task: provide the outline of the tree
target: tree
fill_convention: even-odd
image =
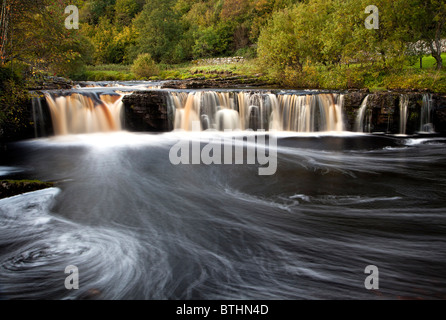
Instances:
[[[292,7],[284,9],[273,14],[272,18],[268,24],[262,31],[259,37],[258,46],[258,54],[260,63],[264,66],[274,70],[274,72],[279,74],[288,69],[295,69],[302,72],[305,63],[320,63],[324,62],[324,48],[327,42],[325,30],[333,27],[327,24],[331,22],[330,15],[333,11],[333,0],[315,0],[307,3],[299,3]]]
[[[69,30],[65,28],[65,8],[70,4],[80,4],[75,0],[40,0],[36,1],[20,0],[4,0],[3,2],[9,9],[9,24],[2,24],[2,28],[5,27],[6,40],[2,48],[2,63],[4,64],[10,61],[19,60],[33,67],[35,67],[56,73],[65,74],[71,72],[76,68],[82,65],[88,57],[89,46],[87,41],[78,30]]]
[[[0,50],[1,64],[3,65],[15,57],[14,49],[17,47],[14,43],[15,37],[20,37],[22,29],[21,24],[25,22],[27,18],[33,15],[41,14],[45,8],[45,4],[44,0],[2,0],[0,20]]]
[[[106,18],[109,20],[113,20],[115,16],[115,8],[116,0],[88,0],[82,7],[81,14],[82,20],[90,25],[98,25],[100,18]]]
[[[232,28],[226,25],[219,25],[216,27],[210,27],[203,29],[201,29],[197,32],[196,37],[195,45],[193,47],[193,53],[195,58],[207,58],[215,56],[219,56],[227,54],[229,51],[229,45],[232,39]]]
[[[143,0],[117,0],[115,5],[115,9],[116,15],[115,23],[118,27],[122,27],[129,26],[134,18],[138,13],[142,11],[145,1]]]
[[[179,62],[180,58],[176,55],[177,47],[181,41],[184,30],[184,26],[180,20],[181,16],[174,10],[175,0],[147,0],[142,12],[135,18],[134,24],[138,35],[135,53],[149,53],[156,62],[163,62],[172,63]]]
[[[159,70],[156,64],[153,60],[150,54],[140,54],[134,62],[132,66],[132,71],[137,77],[142,78],[149,78],[158,74]]]
[[[418,35],[419,39],[425,42],[430,50],[432,55],[435,59],[437,64],[436,69],[440,71],[443,67],[443,61],[441,56],[442,50],[442,40],[446,35],[446,2],[443,0],[418,0],[416,1],[412,1],[412,6],[413,10],[412,14],[414,18],[412,22],[416,34]]]
[[[259,63],[264,69],[269,71],[275,78],[280,78],[283,74],[286,68],[297,68],[302,71],[304,58],[299,49],[299,41],[294,32],[293,19],[294,10],[284,9],[273,14],[272,18],[261,32],[259,37],[258,46],[258,51]]]

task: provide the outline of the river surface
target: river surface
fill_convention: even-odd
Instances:
[[[0,298],[5,299],[417,299],[446,299],[446,140],[442,138],[389,137],[360,134],[308,134],[272,133],[278,140],[276,174],[259,176],[259,165],[173,165],[169,159],[171,147],[183,139],[207,141],[209,137],[228,137],[227,133],[190,133],[140,134],[118,132],[67,136],[26,141],[12,145],[0,164],[2,178],[23,176],[55,182],[57,187],[0,201]],[[79,290],[66,290],[66,266],[76,266],[79,271]],[[372,265],[379,269],[379,290],[367,290],[365,268]]]

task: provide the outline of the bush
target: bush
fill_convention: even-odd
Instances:
[[[246,59],[253,59],[257,58],[257,47],[255,46],[252,46],[248,47],[242,48],[236,51],[235,56],[240,56],[245,58]]]
[[[152,58],[150,54],[146,53],[147,54],[140,54],[134,62],[132,67],[131,69],[134,74],[139,78],[150,78],[150,77],[158,75],[159,71],[159,69],[156,64]]]
[[[384,79],[384,85],[389,89],[403,89],[407,90],[418,89],[423,89],[427,90],[431,92],[442,93],[446,93],[446,73],[442,71],[426,70],[407,70],[406,72],[399,74],[394,74],[390,75]]]
[[[196,38],[195,44],[192,49],[193,53],[195,59],[202,58],[207,58],[219,56],[224,56],[229,53],[231,38],[231,34],[227,28],[224,24],[223,26],[217,28],[211,27],[201,30],[195,34]]]
[[[24,84],[20,76],[9,68],[0,67],[0,141],[12,141],[21,138],[27,138],[28,129],[33,125],[30,122],[31,116],[28,107],[31,97]]]

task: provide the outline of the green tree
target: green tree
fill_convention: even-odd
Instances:
[[[17,0],[6,0],[7,5],[10,5],[10,13],[9,24],[7,35],[7,41],[2,48],[2,62],[3,64],[9,61],[19,60],[37,68],[60,74],[68,74],[78,68],[88,60],[89,44],[86,38],[77,30],[69,30],[65,28],[65,8],[70,4],[80,4],[80,1],[59,0],[25,1],[17,3]]]
[[[95,26],[89,25],[85,25],[83,31],[91,40],[94,47],[94,59],[96,63],[108,64],[112,63],[116,64],[125,62],[126,63],[130,62],[129,54],[129,50],[136,42],[136,38],[137,36],[132,25],[120,28],[113,24],[108,18],[104,17],[99,20],[99,23]]]
[[[45,9],[45,0],[39,0],[35,1],[29,0],[1,0],[0,25],[0,52],[1,64],[3,65],[18,56],[17,51],[20,47],[16,45],[16,39],[20,41],[22,33],[26,31],[23,26],[28,18],[31,18],[35,15],[41,15]]]
[[[258,54],[260,63],[267,68],[269,68],[280,74],[287,69],[295,69],[301,72],[305,64],[312,63],[321,63],[330,59],[324,59],[324,50],[327,42],[326,35],[332,28],[331,21],[333,20],[330,16],[333,12],[333,0],[315,0],[307,3],[298,3],[290,8],[286,8],[273,14],[272,18],[268,24],[262,31],[259,37],[258,46]],[[338,59],[335,54],[335,60]],[[333,50],[330,50],[331,55]]]
[[[442,41],[446,36],[446,2],[442,0],[417,0],[415,1],[409,1],[409,8],[412,8],[412,13],[413,19],[410,23],[410,25],[414,31],[416,38],[413,40],[420,40],[424,42],[430,50],[432,55],[435,59],[437,64],[436,68],[440,71],[443,67],[443,61],[441,56],[442,50]]]
[[[294,28],[293,24],[294,18],[293,14],[294,10],[284,9],[273,14],[271,19],[265,28],[261,31],[258,42],[258,59],[260,66],[272,74],[273,77],[280,79],[283,75],[286,68],[296,68],[302,71],[304,58],[299,48],[299,41],[294,32]]]
[[[158,62],[165,62],[170,63],[179,62],[180,58],[176,56],[177,47],[181,40],[184,32],[184,27],[180,20],[180,15],[174,10],[175,0],[147,0],[142,12],[135,18],[135,27],[138,34],[136,47],[133,54],[146,53],[150,53],[154,60]]]
[[[87,0],[85,4],[82,6],[81,15],[83,21],[91,25],[95,25],[99,24],[101,18],[106,18],[109,20],[113,20],[115,16],[115,8],[116,0]]]
[[[158,74],[159,70],[156,64],[150,55],[150,54],[145,53],[147,54],[140,54],[134,62],[132,66],[132,71],[137,77],[142,78],[149,78]]]
[[[145,1],[143,0],[116,0],[115,9],[116,14],[116,18],[115,22],[118,27],[130,26],[132,21],[138,13],[142,11]]]
[[[197,38],[194,45],[193,49],[193,53],[195,58],[207,58],[215,56],[223,56],[229,52],[229,46],[232,39],[231,33],[232,29],[228,26],[222,25],[217,26],[219,27],[210,27],[203,29],[199,30],[196,36]]]

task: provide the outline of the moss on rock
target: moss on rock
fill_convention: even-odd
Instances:
[[[44,182],[36,180],[4,180],[0,182],[0,199],[6,198],[14,196],[21,194],[40,190],[53,187],[55,183],[48,182]]]

